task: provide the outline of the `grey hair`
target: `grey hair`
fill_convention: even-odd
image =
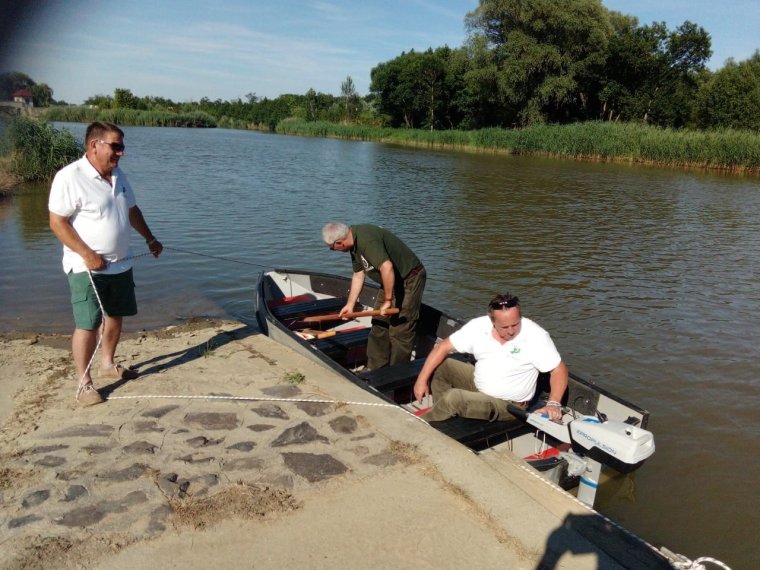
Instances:
[[[331,222],[324,225],[322,229],[322,239],[327,245],[331,245],[335,243],[335,241],[344,239],[349,236],[350,229],[348,225],[341,223]]]

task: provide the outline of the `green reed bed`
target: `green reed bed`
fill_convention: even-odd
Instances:
[[[121,126],[174,127],[208,128],[215,128],[217,124],[216,120],[210,115],[201,111],[179,113],[157,110],[139,110],[122,108],[110,109],[99,109],[88,107],[71,107],[52,107],[46,112],[45,117],[49,121],[72,122],[82,122],[89,123],[95,121],[105,121],[114,123]]]
[[[514,154],[541,154],[567,158],[640,162],[672,166],[682,166],[760,172],[760,135],[754,132],[729,130],[709,131],[672,130],[631,123],[590,122],[567,125],[537,125],[521,129],[486,128],[474,131],[434,131],[418,129],[394,129],[355,125],[342,125],[325,122],[309,122],[298,119],[288,119],[277,124],[277,133],[310,136],[346,138],[356,140],[371,140],[421,146],[499,151]]]
[[[23,116],[19,116],[10,121],[3,134],[0,152],[8,158],[8,167],[11,174],[20,181],[50,180],[59,169],[81,156],[84,150],[81,144],[76,141],[71,132],[65,129],[60,130],[45,122]]]

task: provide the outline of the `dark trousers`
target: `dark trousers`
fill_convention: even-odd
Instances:
[[[431,391],[433,399],[433,407],[422,416],[426,421],[441,421],[455,416],[492,421],[513,419],[513,415],[507,411],[507,404],[511,403],[524,409],[527,403],[513,402],[492,397],[478,391],[474,382],[474,368],[471,364],[448,357],[436,370],[431,381]]]
[[[426,280],[426,272],[424,268],[402,280],[397,280],[394,289],[394,306],[400,309],[398,314],[385,317],[374,317],[367,347],[368,369],[373,370],[409,361],[415,345],[417,323],[419,319],[420,308]],[[384,301],[382,290],[375,303],[375,309],[379,309]]]

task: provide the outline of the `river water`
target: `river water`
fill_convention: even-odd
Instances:
[[[142,256],[134,262],[140,314],[126,322],[125,330],[161,327],[191,316],[219,316],[253,322],[253,293],[259,271],[277,266],[350,274],[348,255],[330,251],[320,241],[320,228],[326,221],[370,222],[386,226],[403,238],[426,264],[429,278],[424,300],[467,319],[480,314],[495,292],[518,293],[525,314],[548,329],[571,370],[650,410],[657,451],[640,470],[603,488],[597,509],[651,543],[666,546],[689,557],[714,556],[736,569],[758,567],[757,530],[760,526],[760,495],[754,487],[760,466],[760,376],[757,315],[760,310],[760,179],[645,167],[413,149],[382,144],[292,137],[243,131],[127,128],[123,162],[152,231],[168,248],[159,260]],[[70,332],[72,326],[66,280],[60,266],[60,247],[47,228],[47,187],[28,187],[16,196],[0,200],[0,230],[6,269],[0,273],[0,331]],[[78,137],[83,139],[84,125],[66,124]],[[135,253],[145,252],[141,238],[134,234]]]

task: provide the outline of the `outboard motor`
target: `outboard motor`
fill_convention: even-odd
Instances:
[[[638,468],[655,450],[653,434],[646,430],[623,422],[611,420],[604,421],[598,416],[581,416],[574,418],[566,414],[561,422],[552,421],[546,414],[529,413],[525,419],[530,424],[557,440],[572,445],[573,453],[561,452],[568,462],[570,475],[579,475],[580,479],[577,498],[592,507],[598,486],[602,463],[622,473],[628,473]]]

